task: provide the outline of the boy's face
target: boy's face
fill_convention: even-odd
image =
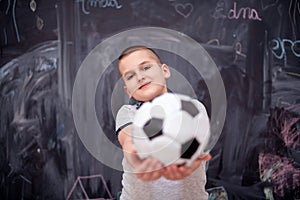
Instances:
[[[123,57],[119,62],[119,70],[123,79],[125,83],[125,90],[131,99],[132,97],[139,101],[148,101],[166,92],[167,92],[166,82],[166,78],[170,78],[170,72],[168,66],[165,64],[160,64],[159,60],[155,54],[149,50],[145,49],[140,49],[142,50],[137,50]]]

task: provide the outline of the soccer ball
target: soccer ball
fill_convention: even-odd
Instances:
[[[133,122],[133,143],[140,158],[143,159],[151,156],[161,161],[166,166],[172,164],[174,164],[190,166],[196,158],[202,154],[205,147],[208,142],[210,135],[210,125],[206,110],[204,106],[200,102],[185,95],[172,93],[165,93],[149,102],[145,102],[136,112]]]

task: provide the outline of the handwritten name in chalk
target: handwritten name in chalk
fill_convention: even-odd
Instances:
[[[293,41],[289,39],[284,39],[276,38],[278,39],[274,39],[271,41],[275,44],[274,45],[271,49],[272,49],[272,53],[277,59],[281,59],[286,58],[286,49],[289,45],[291,50],[291,51],[296,57],[300,57],[300,40]]]
[[[122,5],[117,1],[119,0],[77,0],[78,3],[81,3],[81,9],[84,14],[90,14],[90,8],[109,8],[121,9],[122,7]]]
[[[228,13],[227,17],[230,19],[238,19],[242,17],[244,19],[258,20],[260,21],[262,20],[259,16],[257,11],[255,9],[248,7],[242,7],[238,9],[238,13],[237,10],[237,6],[235,1],[233,7]]]
[[[261,21],[262,20],[257,11],[253,8],[247,7],[243,7],[237,8],[237,4],[235,1],[233,6],[226,14],[225,8],[226,4],[224,3],[226,2],[220,1],[217,3],[217,7],[215,9],[213,14],[211,15],[216,19],[222,18],[235,19],[241,19],[241,18],[245,19],[256,20]]]

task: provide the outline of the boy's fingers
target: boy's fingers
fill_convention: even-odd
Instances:
[[[167,167],[162,170],[163,166],[160,162],[155,159],[151,158],[147,158],[146,160],[142,161],[141,165],[136,168],[137,177],[145,181],[148,181],[155,180],[161,177],[162,173],[167,179],[172,180],[176,180],[181,179],[188,176],[197,168],[198,168],[201,162],[210,160],[212,155],[208,154],[203,154],[193,162],[193,164],[189,167],[183,166],[171,165]]]
[[[201,155],[198,159],[203,161],[207,161],[211,160],[212,156],[209,154],[205,154]]]
[[[164,175],[167,179],[172,180],[176,180],[181,179],[187,176],[188,175],[190,174],[186,172],[188,171],[183,171],[176,165],[170,165],[172,166],[168,166],[165,170]]]
[[[145,181],[149,181],[159,179],[157,178],[161,177],[162,172],[161,170],[163,166],[162,165],[160,162],[152,158],[147,158],[147,159],[143,161],[141,165],[136,168],[136,176],[140,179]]]

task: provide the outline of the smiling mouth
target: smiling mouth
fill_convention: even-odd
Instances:
[[[139,89],[142,89],[148,86],[151,82],[147,82],[149,83],[146,83],[140,86]]]

